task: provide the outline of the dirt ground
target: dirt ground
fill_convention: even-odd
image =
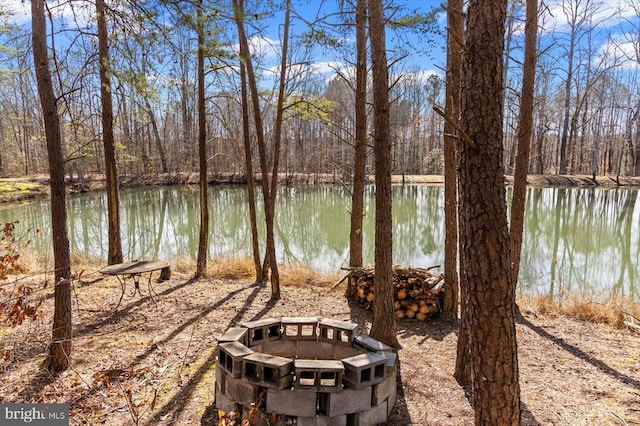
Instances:
[[[151,282],[158,295],[153,300],[146,296],[125,297],[119,308],[115,310],[121,289],[114,277],[104,279],[98,272],[86,271],[73,292],[74,337],[71,369],[54,378],[38,369],[50,337],[52,297],[43,291],[42,318],[11,329],[0,328],[0,345],[8,355],[0,364],[0,402],[66,402],[70,404],[71,424],[143,425],[170,424],[179,425],[210,424],[213,400],[216,339],[228,328],[251,320],[289,316],[313,316],[358,322],[364,331],[370,328],[371,314],[342,297],[343,286],[331,291],[328,285],[310,282],[282,287],[282,299],[275,303],[270,302],[270,288],[249,282],[217,279],[192,280],[188,271],[174,271],[171,281]],[[525,425],[640,425],[640,333],[599,324],[579,322],[562,317],[544,315],[525,308],[517,328],[523,419]],[[452,377],[455,361],[457,323],[435,319],[425,322],[405,320],[398,323],[400,371],[399,396],[388,423],[392,425],[473,425],[473,412],[464,392]],[[147,291],[147,282],[141,282],[142,289]]]

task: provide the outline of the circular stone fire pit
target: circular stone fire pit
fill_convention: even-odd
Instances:
[[[352,425],[364,426],[384,423],[396,400],[397,354],[388,346],[360,332],[359,326],[351,322],[311,317],[285,317],[280,320],[268,319],[244,323],[241,327],[229,328],[219,339],[218,362],[216,366],[216,407],[226,412],[236,409],[245,416],[252,407],[260,409],[262,424],[331,426]]]

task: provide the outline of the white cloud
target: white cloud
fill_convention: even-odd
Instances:
[[[20,25],[25,23],[30,20],[30,2],[26,2],[21,0],[3,0],[2,7],[8,12],[12,15],[10,21],[16,24]]]
[[[629,37],[622,35],[615,38],[610,42],[601,47],[599,57],[610,58],[610,61],[615,61],[625,68],[636,68],[640,66],[640,46],[637,41],[633,41],[633,35]]]
[[[442,79],[444,78],[441,72],[436,71],[432,70],[418,70],[420,71],[415,71],[404,73],[402,74],[401,78],[407,80],[415,81],[419,82],[423,84],[427,82],[431,76],[435,75]]]
[[[566,30],[570,22],[577,20],[586,19],[585,25],[597,25],[599,27],[610,27],[619,24],[622,19],[631,19],[638,16],[639,8],[639,0],[552,0],[546,3],[546,7],[542,9],[542,16],[540,21],[544,31],[561,31]]]
[[[329,78],[333,77],[337,71],[344,72],[348,74],[348,70],[343,63],[336,61],[330,61],[328,62],[308,62],[293,64],[289,65],[288,72],[289,76],[304,74],[315,74],[323,76],[327,76],[330,73]],[[279,75],[280,66],[278,64],[267,69],[267,71],[275,76]]]
[[[92,26],[95,19],[95,7],[89,2],[72,2],[64,0],[49,0],[46,3],[54,18],[60,20],[65,24],[73,24],[82,27]],[[31,2],[23,0],[2,0],[4,7],[13,15],[12,22],[19,25],[29,24],[31,20]]]
[[[317,62],[311,63],[311,66],[314,71],[319,74],[327,74],[329,73],[334,74],[338,70],[345,68],[344,63],[336,61],[327,61],[325,62]]]
[[[248,39],[249,48],[253,56],[255,56],[267,59],[276,57],[279,55],[280,47],[280,42],[276,40],[265,37],[256,36]]]

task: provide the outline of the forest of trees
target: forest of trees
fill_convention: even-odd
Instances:
[[[627,0],[623,9],[612,2],[589,0],[554,0],[539,9],[538,45],[532,139],[529,173],[640,175],[639,62],[640,0]],[[195,2],[115,1],[106,3],[113,117],[113,133],[119,174],[186,172],[198,171],[197,23]],[[346,2],[343,9],[319,10],[315,22],[303,21],[293,2],[290,24],[306,30],[292,35],[287,60],[289,72],[285,83],[280,172],[290,174],[331,174],[348,180],[352,174],[355,134],[355,11]],[[395,33],[396,45],[390,47],[392,167],[394,174],[443,174],[443,118],[433,111],[433,105],[444,105],[444,69],[433,72],[417,69],[412,57],[442,56],[445,37],[437,9],[416,18],[399,6],[387,5],[388,28]],[[51,3],[47,12],[56,34],[47,34],[61,125],[66,174],[106,172],[102,141],[100,65],[94,3],[78,1]],[[42,113],[38,103],[29,24],[20,20],[20,14],[0,5],[0,157],[0,176],[17,176],[48,172]],[[202,2],[204,40],[207,143],[208,173],[244,173],[241,89],[237,63],[238,46],[231,2],[215,0]],[[255,62],[267,138],[272,138],[277,110],[279,58],[283,57],[279,40],[268,40],[265,27],[283,13],[283,4],[250,1],[245,4],[247,32]],[[505,46],[504,162],[507,173],[514,172],[522,74],[524,3],[510,1],[507,12]],[[330,55],[335,64],[331,72],[319,72],[315,62]],[[366,172],[374,173],[373,158],[369,155]],[[369,110],[369,132],[373,130],[373,116]]]
[[[0,51],[5,67],[0,70],[0,175],[9,176],[50,173],[56,283],[52,346],[46,364],[52,372],[66,369],[69,363],[71,330],[69,246],[66,231],[64,175],[105,172],[109,205],[109,265],[123,261],[118,218],[118,174],[199,172],[201,220],[196,278],[206,275],[208,236],[208,173],[247,174],[248,201],[255,204],[253,170],[262,175],[260,190],[265,209],[266,248],[261,262],[255,208],[250,211],[257,283],[270,280],[272,300],[281,298],[273,229],[279,174],[328,174],[353,183],[351,253],[362,251],[361,200],[366,174],[375,174],[375,304],[370,336],[398,348],[393,307],[391,174],[447,174],[447,212],[448,270],[455,271],[456,245],[459,240],[460,310],[456,294],[447,295],[446,315],[453,320],[460,314],[456,379],[472,390],[476,424],[520,424],[521,416],[515,321],[515,288],[524,214],[526,173],[640,175],[638,71],[639,60],[640,0],[627,0],[621,8],[602,0],[558,0],[538,8],[538,1],[514,2],[450,2],[446,7],[447,84],[439,74],[409,67],[411,55],[436,55],[444,35],[438,8],[417,14],[400,1],[364,0],[336,2],[330,10],[319,10],[312,23],[302,18],[303,3],[232,0],[162,1],[78,1],[53,3],[31,1],[31,27],[7,9],[0,9]],[[517,174],[509,227],[504,184],[504,172]],[[317,71],[319,54],[331,56],[331,73]],[[277,24],[279,40],[268,39],[266,23]],[[362,267],[362,253],[351,258],[351,267]],[[456,276],[446,282],[455,289]],[[304,32],[292,30],[303,23]]]

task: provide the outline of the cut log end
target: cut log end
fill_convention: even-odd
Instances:
[[[432,273],[430,268],[404,268],[395,265],[393,269],[394,307],[398,319],[413,319],[424,321],[441,313],[441,307],[444,301],[444,277],[442,273],[438,274]],[[366,309],[371,309],[375,300],[374,285],[375,270],[371,268],[350,269],[348,276],[349,287],[345,293],[347,297],[358,302]]]

